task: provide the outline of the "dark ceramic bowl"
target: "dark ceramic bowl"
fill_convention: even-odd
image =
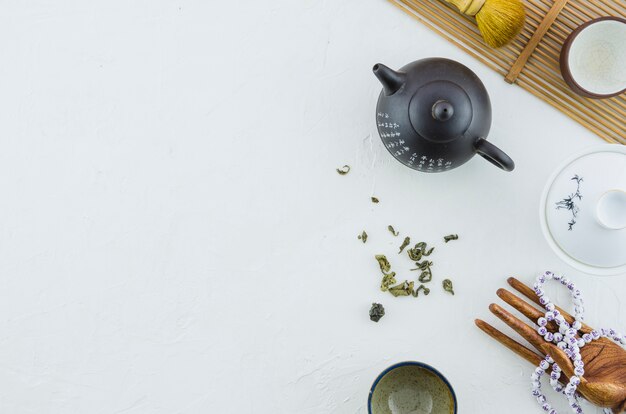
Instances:
[[[457,403],[456,396],[452,387],[446,378],[434,368],[426,364],[412,361],[407,361],[395,364],[386,369],[376,378],[369,392],[368,409],[369,414],[398,414],[420,413],[443,414],[457,414]]]
[[[560,57],[560,65],[562,76],[569,87],[578,94],[587,97],[596,99],[613,97],[626,91],[626,19],[618,17],[601,17],[585,23],[573,31],[566,40],[563,46]]]

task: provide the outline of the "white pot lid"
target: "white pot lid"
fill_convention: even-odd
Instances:
[[[584,272],[599,275],[608,275],[626,272],[626,147],[621,145],[604,144],[586,150],[570,158],[558,167],[546,184],[541,200],[540,215],[543,233],[552,248],[560,258],[573,267]]]

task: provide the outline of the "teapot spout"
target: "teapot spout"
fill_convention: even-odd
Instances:
[[[379,63],[379,64],[374,65],[373,70],[374,74],[379,80],[382,84],[385,95],[389,96],[392,95],[400,89],[404,84],[406,80],[406,74],[401,72],[397,72],[384,65]]]

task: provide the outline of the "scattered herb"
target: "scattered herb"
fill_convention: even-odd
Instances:
[[[417,262],[421,260],[423,256],[428,256],[434,251],[434,247],[426,251],[427,243],[423,242],[419,242],[411,249],[407,250],[410,259]]]
[[[420,283],[427,283],[431,281],[432,279],[432,273],[430,267],[427,267],[420,275],[418,279]]]
[[[369,312],[370,320],[377,322],[385,315],[385,311],[383,305],[378,303],[372,303],[372,306]]]
[[[399,249],[399,253],[398,254],[402,253],[402,252],[410,243],[410,237],[406,236],[404,240]]]
[[[368,236],[366,232],[364,230],[358,237],[359,240],[362,240],[363,243],[366,243]]]
[[[427,242],[419,242],[413,247],[407,249],[411,242],[410,237],[406,236],[399,249],[399,254],[406,250],[410,259],[415,261],[416,266],[413,270],[419,270],[420,274],[416,282],[406,280],[403,282],[396,284],[396,272],[391,272],[391,265],[385,255],[376,255],[375,257],[379,264],[380,269],[383,275],[380,287],[381,291],[387,291],[395,297],[402,296],[411,296],[418,297],[421,291],[425,295],[429,295],[430,289],[425,284],[431,282],[433,278],[432,271],[433,261],[427,259],[434,251],[434,247],[428,248]],[[442,283],[445,291],[455,295],[452,283],[450,279],[445,279]],[[458,240],[458,234],[451,234],[444,237],[444,241]],[[387,229],[395,236],[399,234],[390,224]],[[364,231],[359,237],[360,240],[367,237]],[[416,283],[420,284],[418,288],[414,289]]]
[[[375,203],[379,203],[379,199],[375,197],[372,196],[371,199],[372,202]]]
[[[383,276],[381,283],[381,291],[387,291],[391,285],[396,283],[395,275],[397,274],[394,272],[390,272],[391,266],[389,262],[386,257],[387,256],[381,255],[376,255],[375,257],[379,264],[381,272],[382,272]]]
[[[424,295],[428,295],[430,293],[430,289],[426,287],[426,286],[422,284],[418,288],[414,290],[413,295],[414,297],[418,297],[420,289],[421,290],[423,290],[424,294]]]
[[[420,283],[426,283],[431,281],[432,279],[432,272],[430,268],[433,264],[433,262],[428,260],[424,260],[423,262],[416,262],[417,268],[415,269],[410,269],[413,270],[420,270],[422,271],[418,279]]]
[[[410,259],[416,261],[416,262],[422,259],[422,251],[418,249],[419,250],[413,249],[408,249],[407,252]]]
[[[380,268],[383,273],[389,272],[391,268],[391,266],[385,255],[376,255],[375,257],[379,264]]]
[[[433,263],[432,261],[424,260],[422,263],[418,262],[416,262],[417,268],[413,269],[409,269],[412,270],[425,270],[431,266],[433,265]]]
[[[383,292],[388,290],[390,286],[396,283],[396,281],[395,277],[396,273],[395,272],[394,272],[387,273],[383,273],[383,278],[381,282],[381,286],[380,288]]]
[[[446,244],[447,243],[452,240],[458,240],[458,238],[459,238],[457,234],[449,234],[451,235],[444,236],[444,240]]]
[[[582,195],[580,192],[580,184],[583,180],[583,178],[577,175],[573,175],[575,176],[570,179],[576,181],[577,185],[576,191],[555,204],[556,204],[556,209],[565,209],[571,211],[572,219],[568,223],[568,230],[571,231],[576,223],[577,214],[580,210],[579,205],[578,207],[574,201],[575,199],[582,200]]]
[[[425,244],[424,242],[420,242],[415,245],[412,249],[407,250],[407,253],[410,259],[417,262],[418,261],[422,259],[423,252],[422,248]]]
[[[414,282],[411,282],[405,281],[395,286],[389,288],[389,292],[395,297],[402,296],[408,296],[412,294],[414,285]]]
[[[343,167],[339,168],[336,169],[337,173],[341,175],[345,175],[349,173],[351,168],[350,167],[349,165],[344,165]]]
[[[454,292],[452,283],[449,279],[445,279],[442,283],[443,285],[443,289],[448,292],[454,295]]]

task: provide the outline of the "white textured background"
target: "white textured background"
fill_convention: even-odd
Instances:
[[[538,222],[538,196],[555,163],[575,151],[602,141],[564,116],[496,75],[383,0],[159,1],[6,0],[0,14],[0,402],[0,413],[365,413],[368,388],[378,372],[393,363],[411,358],[439,367],[456,388],[461,413],[532,412],[538,407],[528,394],[530,367],[490,340],[472,325],[475,316],[493,321],[486,308],[507,276],[516,275],[528,282],[544,268],[568,272],[587,293],[589,323],[626,327],[619,296],[626,286],[624,277],[592,278],[568,269],[555,258],[542,238]],[[396,69],[414,59],[440,55],[461,61],[479,74],[490,92],[494,111],[490,140],[508,152],[518,165],[513,173],[503,173],[479,158],[447,174],[421,175],[392,160],[375,132],[375,103],[380,87],[370,70],[379,61]],[[378,291],[379,273],[372,255],[386,252],[401,275],[408,277],[409,260],[394,254],[401,239],[389,236],[388,223],[407,235],[436,244],[434,278],[453,277],[458,295],[446,297],[436,284],[428,298],[393,298]],[[366,315],[372,301],[382,301],[388,313],[377,325]],[[441,235],[457,231],[463,239],[443,246]],[[351,174],[340,178],[334,169],[346,163],[353,167]],[[371,239],[363,246],[355,236],[365,228]],[[377,206],[368,201],[371,194],[382,199]]]

